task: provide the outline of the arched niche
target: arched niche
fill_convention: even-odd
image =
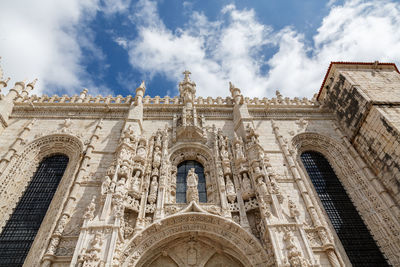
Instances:
[[[339,180],[345,189],[375,240],[391,263],[398,262],[397,256],[400,251],[400,247],[396,245],[388,245],[388,243],[398,244],[399,238],[394,234],[393,229],[400,229],[399,224],[390,213],[388,206],[362,171],[348,149],[341,143],[335,139],[316,133],[302,133],[292,138],[292,144],[296,150],[298,164],[307,178],[307,183],[316,197],[317,194],[312,184],[302,163],[300,156],[303,152],[310,151],[314,151],[323,155],[329,162]],[[335,234],[335,243],[343,256],[345,254],[344,250],[337,236]],[[328,216],[324,213],[325,221],[329,222]],[[322,204],[317,197],[316,200],[321,208]],[[332,233],[335,233],[331,224]],[[380,216],[373,216],[374,213]]]
[[[177,144],[170,149],[170,155],[169,157],[172,167],[176,169],[181,162],[193,160],[201,164],[204,169],[204,173],[206,181],[207,201],[209,203],[219,203],[219,198],[217,182],[215,178],[216,176],[216,171],[214,158],[212,155],[211,149],[203,144],[197,143],[192,143],[188,144],[184,143],[179,143],[181,144]]]
[[[166,260],[169,262],[173,261],[179,266],[187,266],[187,261],[196,261],[197,266],[205,266],[215,254],[222,255],[214,257],[222,260],[225,258],[228,262],[232,262],[238,264],[235,266],[266,266],[270,256],[266,252],[258,240],[235,223],[224,218],[206,213],[194,212],[188,212],[186,213],[173,215],[151,225],[145,230],[128,241],[122,251],[123,258],[121,262],[122,266],[147,266],[162,256],[171,258]],[[183,255],[179,255],[178,251],[173,249],[173,246],[184,247],[186,250]],[[189,250],[191,247],[196,248],[195,244],[199,244],[199,249],[194,252]],[[196,260],[193,260],[193,254],[196,254]]]
[[[81,140],[74,136],[67,134],[55,134],[38,138],[23,147],[17,155],[9,163],[2,177],[2,183],[0,189],[0,203],[7,203],[7,205],[0,207],[0,221],[2,228],[5,224],[17,203],[25,188],[29,182],[41,161],[45,158],[53,155],[60,154],[67,156],[69,160],[67,167],[56,191],[38,232],[27,256],[25,262],[33,266],[38,265],[45,251],[52,233],[63,210],[63,206],[68,196],[74,182],[73,178],[78,169],[84,146]]]

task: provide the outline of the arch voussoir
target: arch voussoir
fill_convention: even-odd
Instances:
[[[140,266],[141,263],[146,260],[147,255],[151,255],[152,251],[158,247],[158,245],[168,239],[172,239],[177,236],[182,235],[186,236],[191,235],[206,236],[235,252],[237,259],[241,261],[244,266],[266,266],[265,261],[268,257],[260,242],[240,227],[234,223],[221,217],[209,214],[192,212],[191,213],[179,214],[168,217],[161,221],[153,223],[146,229],[132,238],[125,246],[123,251],[124,257],[122,266]]]

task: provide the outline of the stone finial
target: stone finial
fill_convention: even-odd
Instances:
[[[5,81],[0,80],[0,92],[1,94],[1,89],[7,87],[7,85],[10,79],[10,77],[8,77],[8,78],[4,80]]]
[[[35,79],[30,83],[26,86],[31,88],[29,89],[32,90],[33,90],[35,85],[38,80],[37,78]]]
[[[142,81],[138,88],[136,88],[136,95],[135,99],[136,97],[135,105],[138,106],[136,105],[141,105],[142,103],[143,97],[146,90],[145,81]]]
[[[236,105],[244,103],[243,102],[243,97],[239,88],[235,87],[230,81],[229,84],[229,85],[232,98],[233,98]]]
[[[181,74],[184,74],[184,81],[187,82],[191,82],[189,75],[191,74],[191,72],[187,70],[186,70]]]

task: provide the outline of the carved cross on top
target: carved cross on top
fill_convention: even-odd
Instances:
[[[182,73],[185,75],[184,80],[185,81],[190,81],[190,77],[188,76],[192,73],[190,71],[186,70]]]

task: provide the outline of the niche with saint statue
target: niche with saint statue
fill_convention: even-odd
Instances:
[[[206,181],[205,182],[204,167],[198,162],[193,160],[189,160],[183,162],[179,164],[177,169],[176,190],[176,203],[188,203],[192,201],[198,202],[205,203],[207,202]]]

